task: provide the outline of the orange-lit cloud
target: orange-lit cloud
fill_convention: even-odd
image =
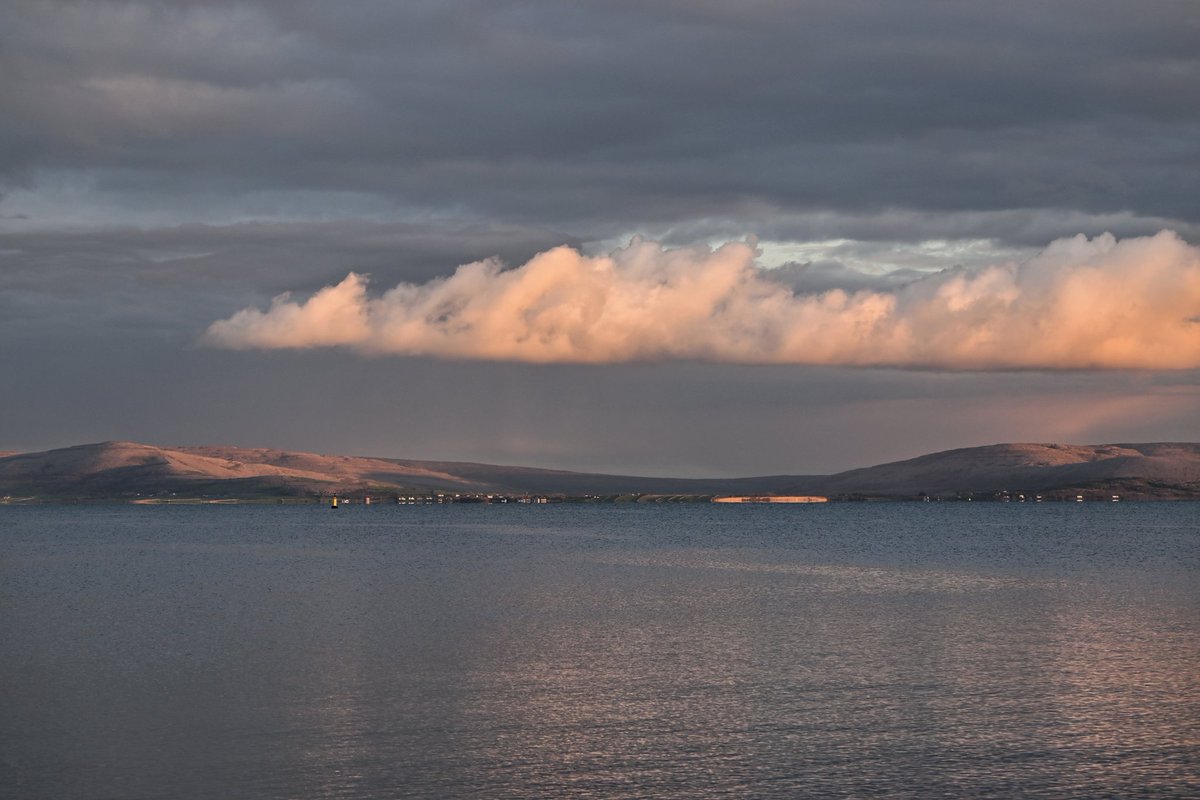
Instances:
[[[718,248],[665,249],[657,243],[638,240],[608,256],[589,257],[565,246],[550,250],[511,270],[492,260],[461,266],[453,275],[421,285],[402,284],[375,298],[368,297],[366,278],[353,273],[301,303],[281,295],[265,312],[251,307],[210,325],[205,338],[212,345],[233,348],[303,348],[346,345],[368,353],[536,362],[604,363],[669,359],[692,359],[724,362],[919,367],[966,370],[1107,368],[1200,369],[1200,250],[1166,230],[1154,236],[1118,241],[1110,235],[1057,240],[1028,262],[935,273],[891,291],[830,291],[815,295],[797,294],[757,267],[753,245],[733,242]]]

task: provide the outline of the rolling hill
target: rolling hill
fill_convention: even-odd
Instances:
[[[171,497],[246,498],[378,495],[442,492],[450,494],[538,494],[567,496],[765,494],[814,494],[846,498],[881,498],[977,496],[981,499],[1005,492],[1034,492],[1053,496],[1118,493],[1127,498],[1157,499],[1200,498],[1200,443],[1176,443],[1085,445],[1049,444],[1002,444],[953,450],[827,476],[770,476],[721,479],[683,479],[595,474],[485,464],[328,455],[272,449],[228,447],[161,447],[130,442],[103,442],[32,453],[0,455],[0,496],[16,499],[69,500],[136,499]]]

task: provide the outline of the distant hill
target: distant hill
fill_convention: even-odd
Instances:
[[[932,495],[982,494],[1006,491],[1061,492],[1110,491],[1132,497],[1200,497],[1200,443],[1156,443],[1142,444],[1071,445],[1065,444],[1003,444],[945,451],[908,460],[840,473],[819,481],[821,490],[828,494],[850,493],[868,495],[904,496],[925,493]]]
[[[281,450],[228,447],[160,447],[129,442],[103,442],[34,453],[0,455],[0,495],[12,499],[83,500],[182,497],[232,498],[307,497],[337,493],[345,496],[430,493],[468,494],[620,495],[817,494],[838,498],[880,498],[977,496],[981,499],[1009,491],[1061,496],[1082,493],[1099,497],[1113,492],[1129,499],[1200,498],[1200,443],[1077,445],[1053,444],[1003,444],[946,451],[907,460],[825,476],[769,476],[721,479],[684,479],[594,474],[499,465],[326,455]]]

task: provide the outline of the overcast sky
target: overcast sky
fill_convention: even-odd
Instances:
[[[44,2],[7,0],[0,10],[0,450],[29,450],[117,438],[161,444],[226,444],[656,474],[703,475],[830,472],[949,448],[1005,441],[1120,442],[1200,439],[1200,6],[1191,0],[952,3],[936,0],[477,2]]]

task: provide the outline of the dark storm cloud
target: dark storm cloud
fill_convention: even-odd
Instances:
[[[1192,2],[1088,2],[976,4],[861,2],[753,3],[355,3],[352,13],[328,3],[60,3],[19,0],[0,12],[5,32],[0,163],[10,187],[38,188],[48,175],[85,173],[98,195],[130,207],[197,209],[172,195],[198,193],[230,209],[256,193],[343,192],[378,198],[381,207],[558,226],[592,239],[646,225],[688,225],[710,217],[752,230],[765,211],[781,220],[824,210],[847,216],[895,209],[968,212],[1044,209],[1194,223],[1200,212],[1200,110],[1200,20]],[[978,226],[986,236],[1021,235],[1003,223]]]

